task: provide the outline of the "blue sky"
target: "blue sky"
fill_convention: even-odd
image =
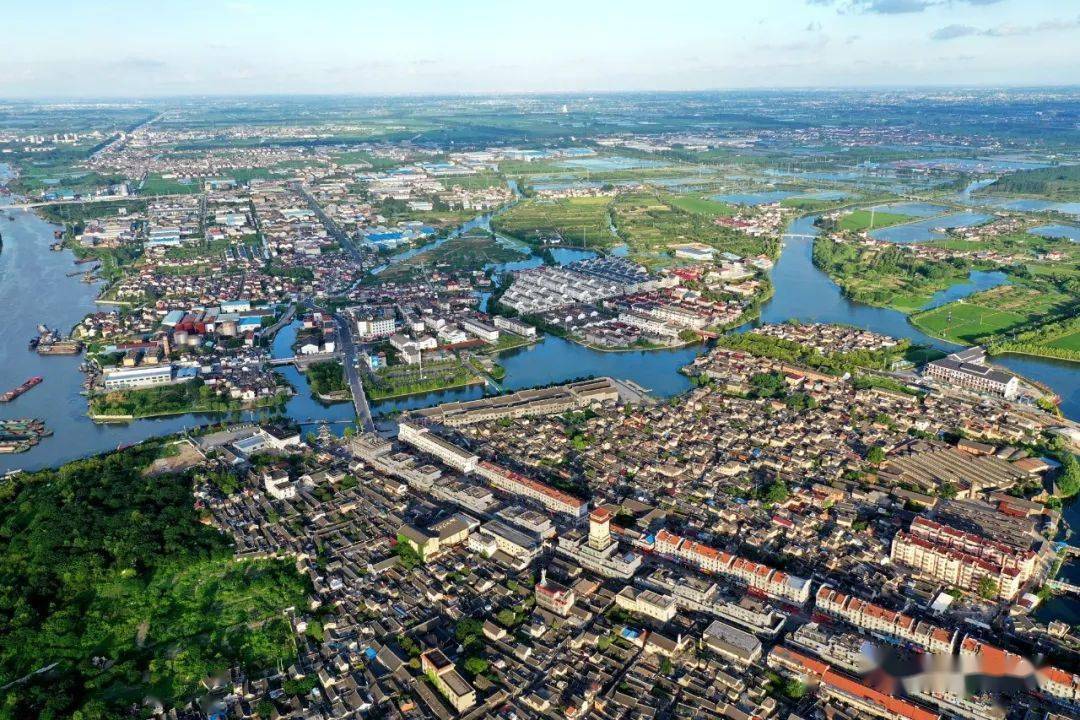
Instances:
[[[1040,85],[1080,83],[1080,0],[650,0],[540,0],[536,2],[473,0],[302,0],[174,1],[54,0],[48,3],[6,2],[0,51],[0,97],[131,96],[194,94],[325,93],[385,94],[720,89],[730,88],[931,85]]]

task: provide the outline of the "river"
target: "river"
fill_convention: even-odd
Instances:
[[[16,468],[35,469],[211,421],[213,416],[192,415],[108,425],[95,424],[86,417],[77,358],[41,357],[25,348],[40,321],[67,330],[95,308],[96,287],[65,275],[74,269],[70,252],[50,252],[53,227],[29,212],[15,211],[15,222],[0,221],[5,245],[0,257],[0,305],[7,310],[0,328],[0,388],[14,387],[32,375],[43,375],[46,381],[14,402],[0,406],[0,418],[31,416],[41,417],[56,434],[26,454],[0,456],[0,471]],[[663,398],[686,391],[690,383],[676,371],[705,349],[700,345],[670,351],[598,352],[550,335],[534,345],[504,353],[500,360],[507,372],[503,387],[512,390],[585,376],[610,375],[633,380]],[[853,303],[843,296],[838,287],[811,263],[812,241],[807,237],[788,237],[772,275],[776,293],[762,309],[761,321],[778,323],[790,319],[847,323],[943,349],[955,347],[920,333],[900,312]],[[1075,368],[1066,363],[1037,358],[1003,357],[996,362],[1054,388],[1063,397],[1063,409],[1069,417],[1080,418],[1080,389]],[[311,398],[304,376],[290,367],[281,372],[299,392],[287,405],[287,414],[298,421],[342,421],[350,419],[349,403],[326,406]],[[377,415],[446,401],[481,396],[484,387],[475,386],[372,404]],[[988,272],[935,296],[934,303],[952,300],[1001,280]],[[816,236],[812,217],[796,219],[787,230],[794,236]],[[287,355],[296,328],[287,328],[274,340],[274,355]],[[587,251],[564,249],[555,251],[557,262],[564,263],[587,256]],[[537,257],[491,268],[497,272],[539,264]],[[489,228],[490,215],[469,222],[469,228]]]

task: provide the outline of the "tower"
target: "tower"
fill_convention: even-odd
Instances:
[[[588,542],[589,546],[596,550],[602,550],[611,545],[610,523],[612,516],[610,512],[604,508],[600,507],[593,510],[589,516],[589,537]]]

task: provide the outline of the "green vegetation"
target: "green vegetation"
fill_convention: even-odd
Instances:
[[[498,264],[522,260],[529,256],[527,252],[508,246],[486,233],[480,234],[471,234],[452,238],[435,247],[412,256],[406,260],[391,265],[378,275],[379,282],[405,281],[415,276],[425,276],[434,269],[456,272],[480,270],[489,264]]]
[[[252,404],[217,395],[212,388],[197,380],[173,385],[130,390],[114,391],[92,397],[90,401],[90,413],[96,416],[129,416],[137,418],[195,412],[226,412],[251,407],[263,407],[284,402],[284,395],[278,394],[271,398],[261,398]]]
[[[424,363],[422,370],[418,365],[393,365],[382,368],[370,374],[368,379],[364,384],[365,390],[371,400],[377,400],[429,392],[483,382],[468,365],[456,359]]]
[[[813,263],[828,274],[841,288],[846,295],[856,301],[872,305],[894,308],[902,312],[911,313],[926,305],[934,293],[966,280],[972,269],[988,269],[991,265],[984,263],[977,264],[962,258],[934,261],[920,259],[899,246],[871,247],[820,237],[813,244]]]
[[[310,589],[289,563],[276,561],[236,562],[223,536],[198,521],[188,476],[149,477],[142,471],[163,452],[163,442],[156,439],[122,451],[11,479],[0,485],[0,623],[5,629],[5,642],[0,645],[0,684],[17,682],[0,693],[0,717],[68,717],[79,711],[85,719],[119,717],[149,694],[171,705],[181,704],[197,694],[199,681],[239,664],[254,674],[296,657],[291,629],[281,610],[302,605]],[[16,681],[55,662],[56,669]]]
[[[842,216],[837,224],[840,230],[851,231],[859,231],[880,228],[912,221],[916,219],[915,217],[896,213],[891,213],[866,210],[857,210]]]
[[[182,181],[177,179],[165,178],[159,175],[148,175],[140,187],[140,194],[145,195],[192,194],[201,192],[203,186],[198,179]]]
[[[140,214],[145,212],[146,201],[137,199],[130,200],[47,205],[36,209],[47,221],[59,224],[72,225],[80,223],[84,225],[87,220],[118,216],[121,209],[126,210],[128,214]],[[82,231],[80,227],[76,234]]]
[[[1018,283],[994,288],[932,310],[914,315],[911,319],[915,325],[929,334],[955,342],[967,344],[994,343],[995,351],[1006,351],[1009,342],[1015,342],[1017,347],[1025,347],[1033,354],[1049,354],[1055,347],[1065,359],[1079,348],[1070,347],[1070,339],[1077,329],[1076,319],[1080,304],[1076,292],[1080,281],[1073,280],[1057,283],[1041,278],[1021,278]],[[1016,335],[1010,339],[1004,335]]]
[[[722,346],[750,353],[756,356],[767,357],[837,375],[863,368],[886,369],[892,365],[893,361],[904,354],[909,344],[906,340],[899,341],[897,345],[882,351],[858,351],[847,353],[835,353],[826,355],[794,341],[748,332],[740,334],[726,334],[719,337],[716,342]]]
[[[504,213],[492,219],[492,229],[527,242],[541,244],[547,241],[561,242],[570,245],[597,248],[607,248],[616,242],[609,225],[609,208],[613,199],[609,197],[583,197],[555,200],[536,198],[527,199]]]
[[[349,390],[342,364],[337,361],[331,360],[312,364],[307,367],[306,373],[312,392],[319,396],[328,396],[334,394],[347,394]]]
[[[984,600],[991,600],[997,597],[998,591],[998,584],[994,579],[988,576],[984,576],[978,582],[976,590],[977,594]]]
[[[1006,174],[982,190],[986,194],[1007,194],[1034,195],[1053,200],[1066,201],[1080,200],[1080,166],[1074,165],[1020,171]]]
[[[744,256],[764,254],[775,257],[780,249],[777,238],[753,237],[733,229],[715,224],[715,215],[681,209],[675,204],[680,201],[679,196],[636,193],[619,196],[612,207],[612,218],[619,238],[628,245],[633,259],[653,269],[671,264],[673,260],[668,249],[672,245],[693,242],[705,243],[718,250]],[[693,207],[697,198],[690,198]]]
[[[719,216],[730,216],[735,214],[737,209],[734,205],[724,202],[720,202],[703,197],[684,195],[670,197],[669,204],[674,208],[688,212],[706,215]]]

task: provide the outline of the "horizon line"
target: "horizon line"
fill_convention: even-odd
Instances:
[[[505,90],[444,92],[414,91],[374,92],[367,91],[323,92],[287,91],[273,92],[220,92],[157,94],[22,95],[0,96],[0,102],[80,102],[125,101],[214,98],[427,98],[554,97],[638,95],[672,95],[750,93],[895,91],[908,92],[924,90],[980,90],[984,91],[1061,90],[1080,91],[1080,83],[1010,84],[948,83],[934,84],[883,84],[762,86],[691,89],[610,89],[588,90]]]

